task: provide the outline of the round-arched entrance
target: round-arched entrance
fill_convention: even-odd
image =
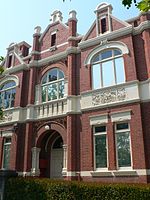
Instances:
[[[50,130],[45,134],[41,142],[40,149],[39,160],[40,176],[43,177],[58,178],[62,178],[63,164],[63,140],[61,136],[58,132]]]
[[[61,136],[58,136],[52,145],[51,151],[51,155],[50,170],[50,177],[53,178],[60,178],[62,177],[63,163],[63,141]]]

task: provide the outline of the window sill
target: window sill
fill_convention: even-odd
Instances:
[[[121,176],[138,176],[137,172],[135,171],[137,170],[121,170],[119,171],[113,171],[114,176],[118,177]]]
[[[119,171],[91,171],[91,175],[94,177],[118,177],[133,176],[138,176],[137,171],[135,170],[119,170],[121,171],[117,170]]]
[[[93,177],[112,177],[113,175],[111,171],[92,171],[91,174]]]
[[[52,46],[52,48],[51,46],[49,50],[52,51],[54,51],[58,48],[56,46]]]

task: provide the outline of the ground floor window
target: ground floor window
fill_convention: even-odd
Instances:
[[[107,141],[106,130],[106,126],[95,126],[94,129],[94,141],[95,157],[95,167],[98,171],[98,169],[107,168]]]
[[[10,157],[11,143],[11,138],[6,138],[4,139],[3,152],[3,169],[9,169]]]
[[[130,167],[131,165],[131,156],[130,139],[130,130],[129,123],[125,122],[127,123],[118,123],[115,125],[116,143],[117,162],[119,168],[122,167]]]

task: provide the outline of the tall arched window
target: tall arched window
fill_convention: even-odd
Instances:
[[[13,81],[9,81],[0,86],[0,107],[4,108],[5,109],[9,108],[14,107],[15,98],[16,90],[16,83]]]
[[[60,70],[58,68],[54,68],[52,69],[45,74],[42,79],[41,87],[42,95],[42,102],[46,102],[57,99],[60,99],[64,97],[64,73]]]
[[[122,53],[119,49],[110,49],[98,53],[95,55],[93,57],[91,61],[92,67],[92,88],[95,89],[96,89],[113,85],[121,83],[124,83],[125,81],[124,63]]]

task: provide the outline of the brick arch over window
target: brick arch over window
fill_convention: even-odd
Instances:
[[[44,75],[45,74],[50,70],[54,68],[58,68],[59,70],[63,71],[64,75],[64,77],[67,77],[67,67],[65,63],[61,62],[60,63],[56,63],[48,66],[42,70],[41,74],[39,76],[39,84],[41,82],[42,78]]]
[[[107,42],[107,43],[103,45],[103,44],[95,48],[90,52],[85,60],[84,64],[85,66],[91,64],[91,59],[92,61],[93,56],[99,52],[109,49],[120,49],[123,55],[126,54],[130,53],[129,52],[129,50],[127,46],[127,45],[122,42],[118,41],[114,41],[110,42]]]
[[[35,145],[36,147],[40,147],[40,145],[42,141],[42,140],[47,132],[46,128],[47,129],[56,131],[60,134],[62,138],[64,143],[66,143],[67,142],[66,137],[67,132],[66,128],[61,124],[56,122],[51,121],[53,122],[47,123],[46,123],[41,127],[39,129],[37,133],[36,142],[35,140]]]

